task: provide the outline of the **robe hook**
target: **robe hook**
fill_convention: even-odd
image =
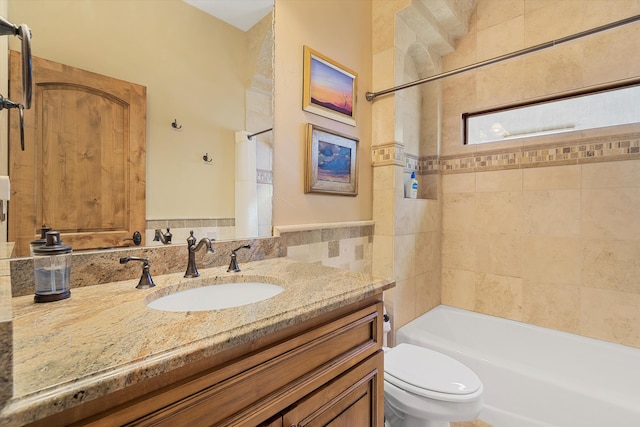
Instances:
[[[204,157],[203,155],[203,160],[208,163],[211,163],[213,160],[213,158],[208,156],[208,153],[205,153]]]
[[[178,125],[177,120],[178,119],[174,119],[173,123],[170,125],[175,129],[181,129],[182,127],[182,125]]]

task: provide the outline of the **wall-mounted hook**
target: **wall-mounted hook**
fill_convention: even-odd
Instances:
[[[208,163],[211,163],[213,160],[213,158],[208,156],[208,153],[205,153],[204,157],[203,155],[203,160]]]
[[[174,129],[178,129],[178,130],[182,128],[182,125],[178,125],[177,120],[178,119],[174,119],[174,120],[171,125]]]

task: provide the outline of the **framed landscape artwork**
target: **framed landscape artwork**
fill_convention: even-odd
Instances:
[[[304,55],[303,110],[354,126],[356,125],[355,115],[356,105],[357,73],[333,61],[308,47],[304,45]]]
[[[343,195],[356,196],[358,191],[358,166],[357,149],[358,139],[334,132],[311,124],[307,124],[306,149],[305,193],[317,192]]]

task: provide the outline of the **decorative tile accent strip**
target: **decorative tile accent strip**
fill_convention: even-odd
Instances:
[[[405,166],[404,159],[404,145],[397,143],[388,144],[372,147],[372,160],[373,166],[380,166],[394,164],[401,166]]]
[[[419,162],[420,164],[418,157],[407,153],[406,152],[405,157],[404,168],[405,172],[414,172],[419,173],[420,171],[420,167]]]
[[[201,219],[173,219],[151,220],[146,220],[146,229],[185,228],[193,227],[191,228],[210,227],[222,227],[235,226],[235,218],[205,218]]]
[[[441,157],[439,167],[443,174],[490,170],[538,167],[633,159],[640,159],[640,133],[633,133],[600,138],[593,138],[549,144],[513,148],[475,153],[470,155],[466,154],[447,156]]]
[[[257,183],[262,184],[273,184],[273,172],[270,170],[265,170],[257,169]]]
[[[440,169],[440,162],[438,156],[426,156],[420,158],[419,163],[419,169],[421,174],[429,174],[438,172]]]

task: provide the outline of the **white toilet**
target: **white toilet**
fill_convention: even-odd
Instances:
[[[422,347],[403,343],[386,351],[384,355],[384,412],[386,425],[392,427],[448,427],[450,421],[468,421],[476,418],[483,406],[482,394],[483,384],[474,372],[460,362],[444,354]]]

